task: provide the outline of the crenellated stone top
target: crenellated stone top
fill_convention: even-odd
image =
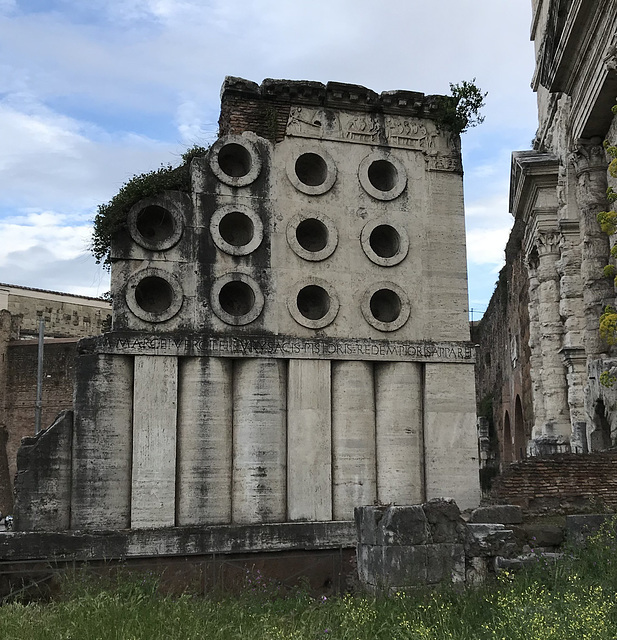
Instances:
[[[227,76],[221,90],[221,100],[233,96],[242,96],[255,100],[283,102],[343,110],[349,110],[365,112],[378,111],[388,114],[435,119],[442,103],[453,98],[441,95],[427,95],[423,93],[403,90],[385,91],[379,94],[363,86],[337,82],[329,82],[325,85],[320,82],[266,79],[260,84],[237,77]]]

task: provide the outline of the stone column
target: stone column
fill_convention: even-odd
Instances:
[[[597,138],[585,143],[579,144],[571,157],[576,174],[576,197],[579,213],[579,221],[582,240],[581,253],[581,279],[583,291],[584,318],[583,337],[588,364],[606,352],[608,346],[600,339],[598,328],[600,316],[605,305],[611,303],[614,297],[614,290],[612,282],[603,276],[603,267],[608,263],[609,249],[609,241],[607,235],[603,233],[597,220],[597,213],[606,208],[607,164],[604,150]]]
[[[355,361],[332,361],[332,392],[333,504],[333,519],[338,520],[354,519],[354,507],[373,504],[377,498],[376,479],[376,451],[375,398],[373,364],[369,362]]]
[[[201,357],[186,357],[179,360],[178,429],[178,480],[176,494],[176,522],[177,526],[209,524],[223,524],[231,522],[232,428],[233,416],[232,393],[232,360],[225,358]]]
[[[327,521],[332,519],[332,419],[331,396],[331,366],[329,360],[306,360],[290,359],[288,365],[287,409],[287,513],[289,520]]]
[[[135,356],[133,399],[133,430],[131,496],[131,528],[143,528],[175,526],[177,413],[178,358],[171,356]]]
[[[284,360],[247,358],[234,361],[233,370],[233,441],[232,523],[244,524],[286,521],[286,418],[287,366]]]
[[[542,391],[544,399],[544,422],[540,423],[536,415],[536,426],[542,425],[542,445],[548,445],[548,449],[535,450],[535,453],[554,452],[569,440],[571,431],[564,363],[560,353],[564,329],[559,310],[560,296],[559,275],[557,271],[557,263],[561,238],[558,232],[546,231],[537,234],[538,266],[537,270],[538,286],[537,294],[538,302],[538,320],[540,327],[540,346],[542,357],[542,367],[540,373],[542,380]]]

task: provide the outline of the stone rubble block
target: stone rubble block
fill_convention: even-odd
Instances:
[[[489,505],[491,506],[478,507],[472,511],[469,520],[470,523],[483,523],[508,524],[519,524],[523,522],[523,513],[521,507],[516,505]]]
[[[412,586],[427,584],[427,547],[423,545],[402,547],[394,547],[375,545],[357,545],[359,576],[362,582],[371,586],[381,588]]]
[[[465,554],[464,545],[460,544],[453,544],[444,543],[440,544],[430,544],[426,545],[427,559],[427,569],[426,582],[429,584],[436,584],[450,581],[456,583],[461,583],[465,581]]]
[[[430,526],[431,537],[433,543],[456,543],[463,542],[465,537],[465,524],[461,516],[460,511],[455,501],[450,498],[437,498],[423,504],[422,507]]]
[[[419,545],[427,544],[432,540],[428,522],[424,511],[420,505],[414,505],[409,507],[395,506],[388,507],[380,523],[380,535],[378,544],[396,546]]]
[[[480,557],[486,557],[499,555],[505,557],[512,557],[516,554],[518,545],[513,531],[500,524],[487,524],[467,524],[467,530],[468,534],[466,544],[466,550],[467,556]]]
[[[358,544],[371,545],[381,544],[380,539],[380,523],[384,516],[385,512],[388,507],[384,506],[364,506],[354,508],[354,516],[356,527]]]
[[[356,508],[355,512],[358,540],[365,544],[397,546],[420,545],[432,542],[428,521],[421,505],[413,505],[411,506],[381,506]]]

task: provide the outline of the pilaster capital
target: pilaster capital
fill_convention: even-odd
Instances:
[[[541,257],[553,254],[558,256],[562,240],[562,236],[560,232],[556,231],[541,231],[537,234],[536,241],[536,245],[539,256]]]
[[[584,140],[579,140],[576,146],[569,156],[574,168],[578,178],[583,172],[596,171],[606,172],[608,164],[604,148],[597,138],[588,141]]]

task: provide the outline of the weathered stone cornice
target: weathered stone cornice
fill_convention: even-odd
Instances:
[[[539,208],[553,208],[557,210],[558,203],[556,190],[559,174],[559,159],[552,154],[533,151],[519,151],[512,154],[510,186],[510,211],[515,218],[521,218],[527,222],[533,211]]]
[[[360,85],[335,82],[329,82],[325,85],[320,82],[265,79],[261,85],[241,78],[226,76],[221,91],[221,100],[232,95],[239,95],[256,100],[280,102],[364,112],[377,111],[388,114],[435,119],[444,100],[453,100],[449,97],[440,95],[427,95],[423,93],[403,90],[385,91],[380,94]]]

